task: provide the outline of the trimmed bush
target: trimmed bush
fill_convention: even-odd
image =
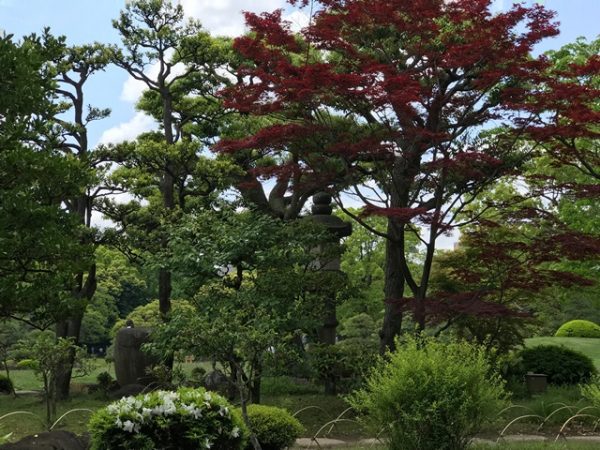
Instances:
[[[556,331],[555,336],[558,337],[569,337],[592,338],[600,338],[600,326],[591,321],[583,320],[572,320],[564,324]]]
[[[10,394],[13,393],[13,385],[12,380],[4,375],[0,375],[0,393]]]
[[[590,358],[581,353],[562,346],[552,345],[541,345],[535,347],[523,349],[520,353],[522,364],[523,375],[528,372],[539,373],[548,375],[548,382],[557,385],[563,385],[583,383],[587,382],[596,372],[595,366]]]
[[[247,432],[239,415],[224,398],[214,393],[201,389],[184,388],[177,391],[158,391],[134,397],[125,397],[96,412],[92,417],[89,424],[92,450],[134,449],[139,450],[161,449],[166,450],[201,448],[210,448],[214,450],[231,450],[245,448]]]
[[[284,409],[270,406],[260,405],[249,405],[247,411],[251,429],[255,434],[263,450],[280,450],[292,446],[304,429],[300,422],[287,411]],[[248,445],[246,450],[251,450],[252,446]]]
[[[483,348],[475,345],[463,342],[444,343],[431,339],[418,340],[410,339],[404,344],[398,343],[398,350],[383,357],[369,375],[366,387],[349,396],[349,402],[362,416],[375,435],[382,432],[387,436],[390,450],[457,450],[466,448],[472,436],[479,432],[485,421],[499,412],[506,403],[503,380],[492,370]]]

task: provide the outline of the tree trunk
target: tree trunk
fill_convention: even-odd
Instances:
[[[72,316],[56,323],[56,338],[72,338],[74,344],[78,346],[79,342],[82,322],[86,306],[92,298],[96,290],[97,285],[96,272],[96,266],[94,263],[90,268],[85,283],[83,283],[83,274],[79,274],[78,287],[73,294],[73,297],[79,301],[86,300],[85,305],[80,310],[73,312]],[[58,399],[62,400],[69,397],[72,373],[75,356],[75,350],[71,350],[66,369],[57,374],[56,383],[56,395]]]
[[[250,442],[254,450],[263,450],[254,432],[251,427],[250,421],[247,412],[247,405],[248,401],[246,395],[246,384],[242,372],[239,368],[236,368],[236,382],[238,390],[240,397],[240,407],[242,415],[243,420],[245,424],[250,432]]]
[[[161,268],[159,271],[158,281],[159,299],[159,308],[161,316],[164,321],[171,308],[171,292],[172,288],[171,271],[167,268]],[[165,79],[158,81],[161,85],[160,94],[163,101],[163,125],[165,136],[165,143],[169,146],[174,145],[173,126],[173,120],[172,115],[173,111],[171,93],[164,87]],[[160,185],[160,191],[162,196],[163,206],[169,215],[175,207],[175,198],[174,179],[169,162],[167,162],[162,175]],[[164,250],[168,245],[166,236],[163,236],[161,245]]]
[[[255,373],[252,382],[250,397],[251,402],[255,404],[260,404],[261,398],[261,392],[262,370],[262,365],[259,361],[255,366]]]
[[[403,316],[402,310],[393,302],[403,298],[404,288],[404,276],[402,271],[401,262],[403,247],[395,240],[399,235],[397,227],[402,225],[394,224],[392,217],[388,221],[388,227],[387,232],[391,239],[387,239],[386,246],[385,281],[384,284],[385,306],[383,325],[380,334],[380,353],[383,354],[388,350],[393,351],[395,348],[395,339],[400,333],[402,324]]]
[[[66,338],[64,339],[72,338],[74,343],[78,345],[83,315],[83,311],[81,313],[63,321],[58,322],[56,326],[56,338]],[[73,349],[70,353],[67,367],[56,375],[55,383],[56,387],[56,397],[60,400],[68,399],[70,392],[70,386],[75,356],[75,352]]]

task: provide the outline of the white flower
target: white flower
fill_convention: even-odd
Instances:
[[[122,428],[123,424],[121,420],[118,417],[115,421],[115,425],[119,428]]]
[[[204,446],[205,448],[210,449],[212,447],[212,443],[210,442],[208,438],[206,438],[204,442]]]
[[[143,407],[145,408],[142,408],[142,416],[145,417],[149,417],[152,413],[152,409],[147,408]]]
[[[163,414],[165,409],[164,405],[156,405],[152,410],[152,414],[158,416]]]
[[[129,420],[128,420],[123,423],[123,430],[131,433],[134,429],[134,423]]]
[[[185,405],[185,404],[181,406],[184,411],[188,414],[192,415],[195,409],[196,409],[196,405],[195,404]]]
[[[118,406],[114,404],[111,404],[107,406],[107,409],[108,413],[112,414],[116,414],[120,411],[119,410]]]
[[[174,403],[170,401],[167,401],[163,406],[163,413],[165,416],[168,415],[174,414],[176,411],[176,407]]]
[[[238,438],[240,435],[240,428],[238,427],[234,427],[230,433],[231,437],[236,438]]]
[[[204,399],[206,402],[210,402],[212,399],[212,397],[209,392],[205,392],[204,395]]]
[[[229,415],[229,411],[227,407],[225,407],[221,406],[219,411],[219,415],[222,417],[228,417]]]

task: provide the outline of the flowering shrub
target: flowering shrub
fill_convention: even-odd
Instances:
[[[125,397],[96,412],[88,425],[92,436],[92,450],[134,449],[138,450],[195,448],[200,449],[229,450],[240,449],[244,447],[247,433],[240,416],[233,409],[225,399],[218,395],[205,390],[184,388],[177,391],[158,391],[134,397]]]

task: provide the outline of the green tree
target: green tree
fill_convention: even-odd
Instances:
[[[121,207],[114,205],[106,210],[113,218],[122,219],[127,215],[129,224],[128,235],[135,234],[135,227],[143,237],[143,244],[150,255],[159,255],[154,261],[158,274],[158,294],[161,314],[165,315],[169,312],[172,289],[171,270],[166,263],[169,237],[165,225],[176,222],[180,211],[212,193],[220,177],[210,173],[218,163],[200,155],[204,146],[218,135],[224,111],[215,94],[229,79],[218,71],[225,66],[230,48],[225,40],[212,39],[197,21],[184,21],[184,8],[169,1],[157,0],[136,0],[128,3],[113,25],[121,35],[123,49],[113,48],[113,61],[135,79],[144,83],[147,90],[137,107],[156,117],[162,131],[142,137],[134,145],[123,145],[116,149],[116,158],[123,166],[115,178],[139,197],[148,200],[149,205],[143,208],[135,202]],[[151,65],[159,70],[151,76],[147,70]]]
[[[323,274],[311,269],[315,254],[311,252],[324,238],[323,232],[309,221],[283,222],[265,215],[249,211],[235,212],[234,208],[223,208],[218,212],[189,216],[172,241],[173,251],[178,264],[173,266],[175,271],[193,279],[188,288],[195,291],[193,302],[196,308],[193,312],[175,316],[157,333],[157,347],[163,350],[184,350],[188,353],[218,361],[239,392],[244,416],[247,422],[246,405],[249,401],[259,402],[260,377],[264,360],[269,351],[285,352],[290,350],[298,333],[314,332],[319,325],[322,306],[317,297],[311,294],[322,283],[333,283],[332,279],[322,280]]]
[[[0,87],[0,232],[0,300],[3,314],[21,319],[44,329],[68,313],[72,303],[72,283],[78,273],[90,265],[92,249],[82,240],[86,231],[65,207],[65,200],[76,197],[84,190],[87,182],[86,173],[76,159],[63,157],[61,128],[56,128],[54,118],[60,108],[54,103],[56,66],[53,62],[60,58],[65,48],[62,39],[55,39],[46,31],[41,37],[32,35],[15,44],[10,36],[0,37],[0,60],[5,80]]]
[[[54,117],[54,121],[61,127],[61,136],[60,149],[64,158],[72,158],[76,160],[84,177],[85,184],[77,194],[63,198],[66,209],[84,229],[84,233],[78,239],[84,244],[95,247],[98,242],[98,233],[92,223],[92,213],[96,201],[112,191],[104,186],[102,179],[109,167],[102,154],[91,149],[88,140],[88,127],[90,123],[106,118],[110,114],[110,110],[86,105],[85,100],[86,83],[97,73],[104,70],[110,61],[108,48],[99,43],[88,45],[67,47],[56,63],[57,85],[54,91],[58,95],[59,114]],[[72,301],[70,303],[70,312],[59,320],[56,325],[56,333],[58,338],[72,338],[75,344],[79,343],[83,318],[88,304],[92,301],[97,285],[95,262],[90,262],[89,266],[76,273],[71,284]],[[66,398],[69,393],[71,370],[66,370],[60,374],[57,382],[59,398]],[[64,117],[71,115],[70,120]]]
[[[56,414],[56,405],[58,396],[59,380],[65,371],[75,369],[78,375],[86,375],[90,369],[85,360],[86,353],[84,349],[73,344],[72,339],[57,338],[49,331],[34,331],[16,345],[12,355],[19,361],[19,365],[33,370],[43,383],[46,406],[46,421],[50,425]],[[75,353],[75,358],[71,357]]]

